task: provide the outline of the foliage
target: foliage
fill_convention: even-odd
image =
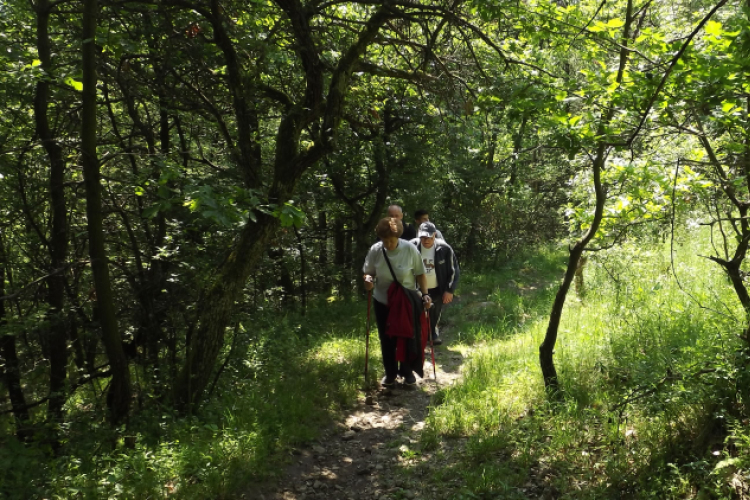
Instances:
[[[27,447],[5,435],[0,448],[0,491],[4,498],[79,498],[171,496],[179,498],[231,497],[251,484],[274,475],[287,460],[291,450],[316,438],[321,428],[356,398],[364,365],[363,329],[365,313],[364,304],[341,303],[337,304],[319,304],[306,317],[290,314],[280,319],[275,313],[263,313],[241,319],[233,343],[235,355],[230,359],[214,390],[215,397],[203,407],[200,416],[182,417],[153,399],[143,402],[137,418],[126,427],[113,429],[104,422],[104,415],[86,403],[88,396],[70,404],[71,422],[60,430],[64,438],[65,453],[52,460],[44,453],[44,442]]]
[[[466,266],[484,270],[463,284],[484,301],[462,304],[461,341],[489,346],[473,360],[464,386],[443,392],[428,442],[441,434],[471,434],[465,478],[471,494],[516,496],[531,474],[553,494],[575,476],[591,495],[632,490],[642,495],[687,496],[702,487],[724,496],[746,463],[746,365],[750,303],[745,256],[750,245],[747,76],[750,38],[748,6],[729,2],[470,1],[370,2],[220,1],[99,4],[97,34],[97,152],[102,179],[102,206],[87,206],[81,140],[83,25],[79,2],[0,2],[0,146],[0,412],[2,484],[22,495],[145,496],[179,491],[186,496],[231,495],[251,467],[262,478],[288,446],[311,439],[315,423],[352,398],[362,345],[317,315],[351,305],[374,225],[390,202],[404,206],[408,221],[416,209],[426,208]],[[576,242],[592,228],[590,268],[597,273],[586,299],[565,307],[557,356],[565,405],[545,406],[533,360],[564,259],[555,251],[525,253],[537,245]],[[118,330],[110,341],[122,346],[126,362],[118,364],[103,348],[103,294],[93,282],[89,209],[101,209]],[[114,375],[131,375],[133,403],[123,428],[105,423]],[[665,258],[660,242],[681,244],[700,237],[700,251],[716,265],[709,267],[682,251]],[[712,436],[729,436],[719,455],[704,456]],[[310,418],[310,426],[295,428],[276,410]],[[487,466],[498,452],[508,459],[503,470]],[[669,271],[676,270],[685,293],[675,290]],[[310,373],[330,392],[311,390]]]
[[[509,272],[488,274],[473,285],[493,303],[470,315],[464,308],[465,323],[456,325],[466,346],[455,346],[456,350],[473,349],[463,382],[442,390],[422,442],[429,448],[452,436],[469,436],[465,451],[450,460],[452,470],[434,471],[436,480],[459,475],[465,493],[483,497],[501,494],[511,499],[546,494],[564,494],[566,498],[620,498],[624,491],[630,498],[678,498],[699,490],[727,496],[738,485],[748,464],[744,447],[745,431],[736,424],[747,415],[743,362],[744,345],[733,332],[742,331],[744,317],[728,289],[717,295],[723,281],[708,271],[711,263],[699,257],[698,234],[687,233],[671,256],[669,243],[645,245],[636,239],[617,249],[597,254],[587,263],[585,296],[568,305],[562,327],[565,337],[557,349],[566,402],[548,404],[534,355],[545,326],[545,305],[549,300],[549,278],[555,275],[554,267],[544,273],[528,276],[528,255],[509,264]],[[488,324],[476,327],[483,317]],[[500,322],[495,311],[502,311]]]

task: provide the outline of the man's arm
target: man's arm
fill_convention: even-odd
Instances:
[[[450,254],[450,266],[448,290],[443,293],[442,299],[444,304],[447,304],[452,302],[455,290],[457,286],[460,274],[460,270],[457,258],[452,248],[446,244],[446,248]]]
[[[420,290],[422,294],[422,299],[425,304],[425,309],[432,307],[432,302],[431,298],[428,293],[428,290],[426,276],[425,274],[416,275],[416,280]]]
[[[425,274],[421,274],[416,276],[416,280],[420,290],[423,295],[427,294],[428,292],[426,276]]]

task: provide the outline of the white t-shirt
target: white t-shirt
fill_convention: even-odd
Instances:
[[[435,244],[430,248],[425,248],[423,244],[421,247],[421,256],[425,270],[425,274],[427,283],[427,288],[430,289],[436,288],[438,285],[435,269]]]
[[[416,284],[415,276],[425,274],[425,269],[420,254],[416,247],[407,241],[399,239],[397,247],[391,251],[386,250],[389,260],[399,282],[408,289],[416,289]],[[383,254],[383,242],[379,241],[373,245],[368,252],[363,268],[363,273],[376,276],[373,294],[374,298],[383,304],[387,305],[387,295],[388,289],[393,280],[392,275]]]

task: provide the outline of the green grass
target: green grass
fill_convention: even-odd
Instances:
[[[586,270],[586,293],[582,299],[569,293],[556,347],[555,360],[564,395],[563,402],[548,403],[538,363],[538,348],[544,337],[553,296],[566,258],[564,252],[546,251],[507,263],[504,269],[469,278],[462,288],[464,296],[473,289],[475,300],[462,303],[462,319],[456,325],[463,346],[453,346],[463,352],[473,349],[462,382],[439,393],[423,437],[424,449],[435,449],[443,441],[459,436],[469,438],[465,447],[459,447],[446,468],[433,474],[436,481],[459,476],[463,486],[455,489],[446,481],[446,498],[524,498],[547,494],[559,498],[689,498],[701,491],[709,498],[725,498],[730,478],[736,485],[741,471],[748,471],[747,447],[748,437],[736,423],[746,415],[742,393],[744,371],[737,368],[743,315],[730,287],[717,266],[695,255],[708,252],[692,246],[679,247],[675,258],[676,270],[682,289],[672,275],[668,244],[651,248],[635,243],[592,257]],[[731,460],[731,467],[723,463],[717,470],[731,469],[731,475],[716,472],[722,458]]]
[[[290,449],[316,439],[321,428],[339,416],[341,411],[353,403],[363,385],[366,302],[353,303],[336,302],[311,308],[307,317],[268,315],[245,320],[237,334],[237,354],[220,378],[212,399],[196,416],[182,419],[153,401],[126,428],[113,430],[105,423],[104,415],[90,410],[86,403],[91,396],[83,393],[71,404],[70,423],[62,433],[68,439],[59,458],[49,459],[40,446],[25,447],[6,437],[0,443],[0,497],[13,499],[38,498],[162,498],[168,493],[183,499],[231,498],[254,483],[274,477],[291,456]],[[375,333],[371,338],[370,383],[375,383],[379,354],[377,337]],[[131,448],[124,445],[127,439],[136,442]]]
[[[586,294],[580,298],[570,291],[554,356],[564,395],[561,401],[548,402],[538,364],[538,348],[546,330],[549,310],[567,259],[564,249],[544,249],[519,255],[496,270],[464,270],[459,299],[450,309],[452,348],[465,356],[463,381],[437,392],[419,446],[410,445],[401,452],[404,457],[432,456],[425,465],[411,465],[400,473],[419,477],[440,492],[438,498],[737,498],[736,489],[749,486],[750,457],[748,352],[738,339],[745,321],[727,281],[713,263],[695,255],[709,253],[693,244],[678,248],[674,260],[679,283],[673,278],[668,246],[636,243],[591,256],[586,269]],[[112,430],[92,403],[100,392],[82,392],[69,403],[70,423],[60,432],[67,440],[57,458],[49,459],[41,443],[28,448],[0,435],[0,496],[11,498],[231,498],[281,471],[293,448],[317,439],[319,431],[355,401],[363,382],[366,303],[362,300],[315,304],[306,316],[262,314],[240,320],[235,355],[220,379],[213,396],[196,417],[179,417],[150,399],[129,427]],[[379,362],[377,336],[373,331],[370,348],[370,385],[377,381]],[[222,360],[234,339],[230,336]]]

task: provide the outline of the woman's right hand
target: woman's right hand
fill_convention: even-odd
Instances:
[[[374,287],[373,276],[366,274],[364,276],[364,286],[365,290],[369,291],[373,289]]]

